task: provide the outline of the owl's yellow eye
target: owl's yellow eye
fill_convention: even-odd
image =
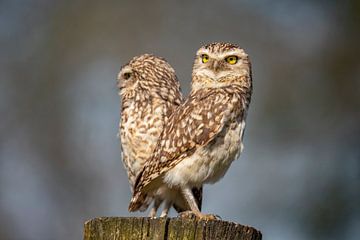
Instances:
[[[201,57],[203,63],[205,63],[209,61],[209,56],[206,54],[202,54]]]
[[[238,60],[238,57],[236,56],[228,56],[230,57],[226,57],[225,59],[227,63],[232,64],[236,64]]]

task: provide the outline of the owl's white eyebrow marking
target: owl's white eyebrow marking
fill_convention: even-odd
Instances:
[[[239,49],[235,49],[230,51],[226,51],[222,53],[213,53],[211,52],[207,49],[201,49],[197,52],[197,56],[202,56],[200,55],[205,54],[209,55],[210,58],[217,59],[219,60],[224,58],[228,56],[235,55],[241,57],[245,57],[249,56],[243,51],[245,50]]]

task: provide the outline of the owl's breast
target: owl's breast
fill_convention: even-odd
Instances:
[[[122,112],[120,127],[120,136],[122,148],[123,160],[125,166],[128,171],[130,182],[134,182],[136,177],[141,170],[146,160],[148,160],[154,150],[159,137],[162,131],[164,122],[164,105],[154,106],[145,106],[142,108],[137,108],[136,105],[131,105]]]
[[[214,183],[222,178],[230,166],[232,162],[238,158],[243,148],[242,139],[245,126],[245,121],[240,119],[225,126],[215,139],[206,145],[201,147],[194,152],[194,154],[184,159],[172,169],[168,171],[165,177],[165,181],[170,185],[179,185],[200,186],[204,183]]]

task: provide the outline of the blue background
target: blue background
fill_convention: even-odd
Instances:
[[[121,66],[134,56],[143,53],[152,53],[166,58],[176,70],[185,94],[189,92],[191,69],[195,52],[201,45],[214,41],[226,41],[239,44],[249,53],[253,66],[254,91],[247,122],[245,137],[245,150],[239,160],[234,162],[225,177],[215,185],[206,185],[204,195],[203,212],[219,214],[223,219],[253,226],[261,230],[265,239],[358,239],[360,234],[360,46],[360,5],[358,1],[237,1],[233,0],[221,1],[60,1],[48,0],[38,1],[2,0],[0,6],[0,239],[81,239],[84,220],[99,216],[142,216],[128,213],[127,208],[130,195],[127,178],[120,159],[119,141],[116,137],[119,117],[119,98],[116,87],[116,76]]]

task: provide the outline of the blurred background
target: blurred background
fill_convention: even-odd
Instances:
[[[214,1],[64,1],[46,0],[40,1],[1,0],[0,6],[0,239],[81,239],[84,220],[99,216],[142,216],[127,212],[130,190],[120,157],[119,141],[116,137],[119,118],[119,98],[116,87],[116,76],[121,66],[134,56],[143,53],[152,53],[166,58],[176,70],[185,94],[189,92],[191,69],[195,52],[201,45],[214,41],[226,41],[240,44],[249,54],[253,64],[254,93],[248,117],[244,152],[219,183],[205,186],[203,211],[220,215],[223,219],[253,226],[261,230],[265,239],[359,239],[360,231],[360,1],[318,1],[278,1]]]

